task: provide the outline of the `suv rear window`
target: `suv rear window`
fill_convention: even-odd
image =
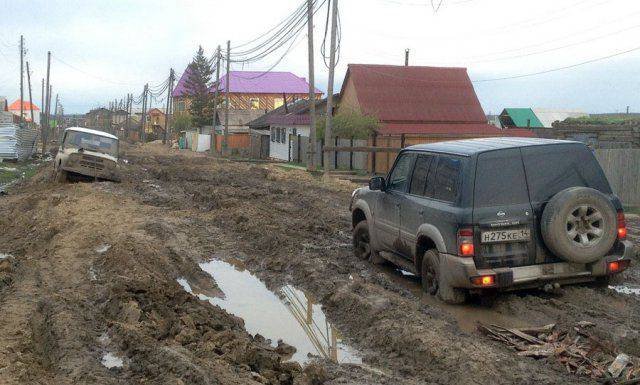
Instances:
[[[544,202],[560,191],[570,187],[576,186],[593,188],[607,194],[611,194],[611,189],[600,166],[592,152],[582,144],[562,144],[558,145],[537,146],[522,148],[523,158],[532,202]]]
[[[475,181],[474,204],[475,207],[486,207],[528,203],[529,199],[525,177],[520,150],[518,149],[509,149],[483,153],[478,156]]]

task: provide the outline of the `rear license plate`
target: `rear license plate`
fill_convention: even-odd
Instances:
[[[521,229],[505,230],[481,232],[481,242],[484,243],[509,242],[513,242],[528,241],[530,238],[530,230],[526,228]]]

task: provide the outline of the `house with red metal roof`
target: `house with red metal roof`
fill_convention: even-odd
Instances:
[[[341,101],[335,112],[350,110],[377,117],[381,123],[378,135],[394,136],[403,135],[416,138],[421,142],[454,139],[466,137],[505,136],[505,132],[489,124],[465,68],[378,65],[364,64],[349,64],[341,90]],[[529,130],[509,130],[508,136],[534,136]]]
[[[376,117],[381,125],[369,142],[370,146],[379,147],[400,148],[414,144],[469,138],[505,136],[535,136],[532,131],[524,129],[503,130],[489,124],[465,68],[378,65],[364,64],[349,64],[341,90],[341,100],[334,113],[349,111]],[[369,157],[369,172],[386,173],[393,164],[396,154],[391,152],[370,152]]]
[[[19,118],[21,109],[21,102],[23,107],[23,117],[25,122],[31,122],[31,109],[32,104],[28,101],[24,101],[16,100],[7,107],[7,110]],[[33,113],[35,122],[38,123],[40,122],[40,110],[37,105],[33,104]]]

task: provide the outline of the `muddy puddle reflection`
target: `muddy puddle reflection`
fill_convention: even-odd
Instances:
[[[201,269],[212,276],[218,286],[224,294],[224,298],[214,298],[195,293],[199,298],[219,306],[234,315],[244,320],[246,330],[253,335],[257,333],[272,341],[273,347],[280,339],[298,349],[290,359],[303,363],[309,361],[309,355],[320,356],[341,363],[350,363],[361,364],[362,361],[357,351],[343,343],[339,333],[327,320],[319,304],[315,303],[312,298],[296,288],[289,285],[282,287],[277,294],[269,290],[264,283],[239,264],[233,265],[217,259],[200,265]],[[191,292],[191,288],[183,278],[178,281],[186,290]]]

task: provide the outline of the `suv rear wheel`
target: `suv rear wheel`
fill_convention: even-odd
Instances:
[[[436,295],[444,302],[452,304],[460,304],[466,302],[467,292],[463,289],[452,287],[443,277],[441,273],[439,252],[435,249],[430,249],[424,253],[421,265],[421,278],[423,291],[431,295]]]

